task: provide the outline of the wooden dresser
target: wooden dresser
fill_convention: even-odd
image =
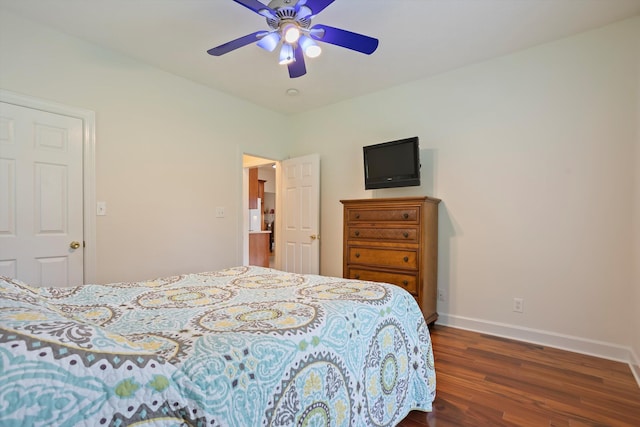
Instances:
[[[343,277],[348,278],[391,283],[403,287],[415,297],[424,315],[426,321],[429,325],[437,320],[437,297],[438,209],[439,199],[427,197],[405,197],[403,198],[389,198],[350,200],[341,200],[344,206],[343,235]]]

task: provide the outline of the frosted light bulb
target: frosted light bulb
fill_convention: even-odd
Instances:
[[[296,43],[300,37],[300,32],[299,28],[295,25],[291,24],[287,24],[283,29],[283,37],[286,42],[290,44]]]

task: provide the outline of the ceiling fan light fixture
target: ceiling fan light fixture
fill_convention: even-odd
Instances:
[[[279,62],[279,64],[283,65],[287,65],[295,61],[294,51],[293,46],[287,43],[283,43],[282,47],[280,51]]]
[[[314,58],[320,55],[322,51],[321,47],[315,42],[323,42],[369,55],[376,51],[379,43],[378,39],[361,34],[326,25],[317,25],[311,26],[311,19],[336,0],[233,0],[233,1],[266,18],[269,31],[259,31],[243,36],[207,50],[208,55],[219,56],[226,54],[249,44],[257,43],[259,47],[268,51],[274,51],[279,48],[279,64],[287,65],[289,77],[293,79],[303,76],[307,73],[305,57]],[[264,1],[269,1],[268,6]]]
[[[321,54],[322,50],[320,46],[314,41],[309,37],[302,35],[299,40],[300,45],[303,50],[305,55],[310,58],[316,58]]]
[[[283,38],[287,43],[292,44],[297,42],[301,35],[300,28],[296,25],[292,23],[288,23],[282,27],[282,32]]]
[[[279,33],[274,31],[269,33],[263,37],[257,43],[258,46],[270,52],[274,51],[276,47],[277,47],[279,43],[281,38]]]

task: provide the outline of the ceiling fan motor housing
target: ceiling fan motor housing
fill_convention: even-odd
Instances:
[[[268,5],[268,7],[275,10],[279,8],[283,8],[287,7],[294,8],[300,0],[272,0]]]
[[[269,27],[277,31],[284,22],[291,22],[296,24],[302,28],[309,28],[311,21],[308,17],[299,17],[295,7],[299,0],[274,0],[269,3],[268,7],[272,9],[276,12],[276,18],[267,17],[266,20]]]

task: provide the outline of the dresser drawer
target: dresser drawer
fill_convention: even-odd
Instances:
[[[409,207],[378,208],[374,209],[354,208],[348,209],[347,214],[347,219],[349,223],[358,222],[401,222],[418,223],[420,216],[420,208],[417,206],[407,206]]]
[[[348,230],[348,239],[377,240],[398,241],[412,243],[418,243],[419,232],[418,227],[388,228],[374,228],[351,226]]]
[[[345,278],[376,282],[390,283],[402,287],[412,295],[420,307],[428,324],[437,321],[437,291],[438,209],[439,199],[423,196],[419,197],[375,198],[353,200],[340,200],[343,205],[343,274]]]
[[[348,263],[353,264],[365,264],[375,266],[383,266],[410,269],[417,269],[418,265],[417,260],[417,253],[415,250],[383,248],[350,247],[348,251]]]
[[[348,273],[348,278],[369,281],[390,283],[401,287],[413,294],[417,296],[418,288],[417,284],[418,280],[417,274],[393,273],[354,268],[349,268]]]

